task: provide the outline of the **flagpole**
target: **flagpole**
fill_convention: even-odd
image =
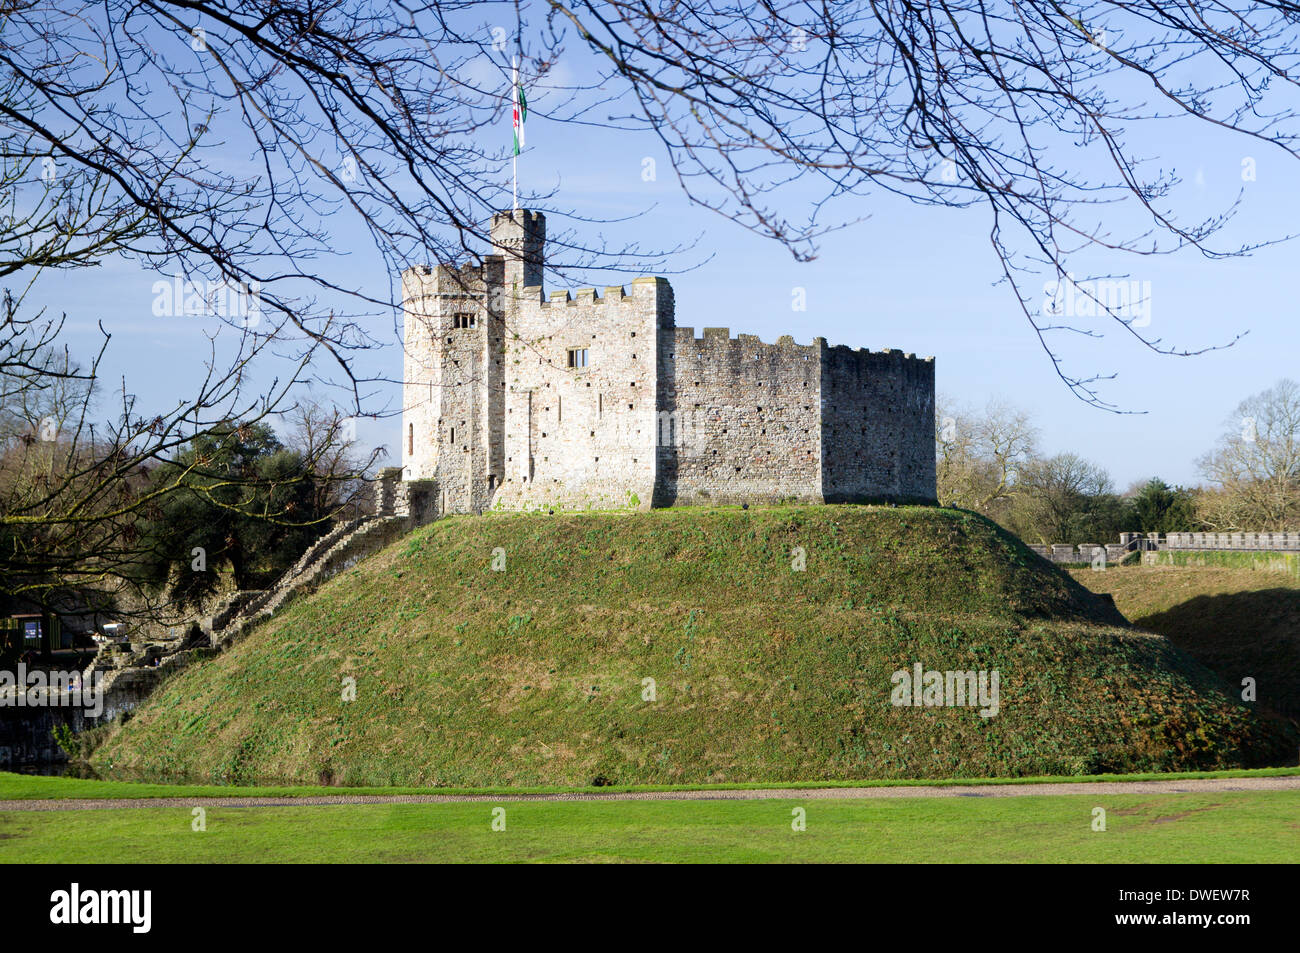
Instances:
[[[519,84],[518,61],[516,56],[512,61],[512,85],[511,89],[512,111],[515,139],[514,154],[512,159],[513,171],[512,198],[512,208],[516,213],[518,210],[518,155],[519,149],[518,140],[520,120],[518,94]]]

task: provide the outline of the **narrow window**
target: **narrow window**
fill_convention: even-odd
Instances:
[[[413,448],[413,424],[408,424],[408,456],[412,456],[414,451]]]

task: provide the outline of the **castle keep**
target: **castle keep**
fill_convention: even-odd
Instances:
[[[787,335],[770,345],[749,334],[732,339],[727,329],[675,327],[673,288],[664,278],[637,277],[628,288],[543,292],[545,220],[542,214],[519,210],[495,214],[490,231],[496,254],[485,257],[482,266],[413,268],[403,274],[404,309],[403,480],[424,480],[438,513],[480,512],[488,508],[618,508],[710,503],[928,501],[935,500],[934,362],[901,353],[828,346],[823,337],[804,347]]]

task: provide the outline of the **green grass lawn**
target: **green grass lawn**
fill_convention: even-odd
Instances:
[[[505,831],[492,831],[493,803],[207,809],[205,832],[193,832],[190,808],[0,813],[0,862],[44,863],[399,862],[914,862],[1215,863],[1294,862],[1300,837],[1300,791],[1197,794],[817,801],[775,800],[732,802],[512,802],[504,797]],[[1107,831],[1092,831],[1093,808],[1106,809]],[[806,809],[806,831],[792,831],[792,809]]]
[[[1086,567],[1067,570],[1075,580],[1095,592],[1112,594],[1121,613],[1136,624],[1167,613],[1193,600],[1208,597],[1235,597],[1245,593],[1269,592],[1284,589],[1300,592],[1300,577],[1286,572],[1267,571],[1264,567],[1251,568],[1248,564],[1226,562],[1202,565],[1111,566],[1099,572]],[[1253,621],[1248,614],[1233,620],[1240,626]],[[1227,557],[1250,554],[1208,553],[1202,555]]]
[[[524,794],[644,792],[719,790],[810,789],[952,785],[1012,785],[1055,783],[1147,781],[1290,776],[1300,774],[1300,766],[1257,769],[1235,769],[1215,771],[1008,778],[968,778],[901,780],[866,780],[700,785],[627,785],[598,788],[550,787],[488,788],[264,786],[172,784],[27,775],[0,771],[0,800],[146,798],[253,797],[306,797],[311,796],[436,794],[461,795],[497,795],[507,799]]]

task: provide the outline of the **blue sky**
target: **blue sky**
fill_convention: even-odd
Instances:
[[[673,275],[679,326],[721,325],[771,341],[788,332],[802,343],[823,335],[831,344],[898,349],[936,357],[939,393],[971,406],[999,397],[1032,411],[1046,452],[1075,451],[1109,469],[1118,488],[1154,474],[1176,483],[1198,483],[1195,459],[1211,447],[1239,401],[1294,372],[1298,313],[1294,284],[1296,244],[1266,248],[1244,259],[1208,261],[1195,252],[1162,258],[1121,256],[1100,260],[1104,268],[1151,284],[1151,335],[1192,350],[1224,342],[1245,331],[1247,337],[1225,350],[1188,358],[1154,355],[1116,328],[1102,339],[1062,338],[1060,351],[1073,371],[1117,374],[1101,393],[1129,414],[1108,413],[1083,404],[1061,383],[1006,287],[994,286],[1000,268],[988,243],[988,211],[923,208],[886,195],[855,199],[838,206],[841,216],[870,215],[867,221],[822,239],[817,259],[800,264],[783,248],[686,202],[659,147],[649,136],[549,122],[545,90],[535,90],[526,153],[521,160],[521,193],[556,191],[550,203],[598,219],[644,214],[604,229],[613,242],[636,241],[651,249],[699,239],[695,249],[676,261],[680,269],[712,256],[704,266]],[[104,371],[110,392],[121,374],[143,405],[164,406],[187,391],[206,356],[207,342],[195,319],[153,317],[149,288],[158,277],[128,262],[109,261],[96,270],[44,276],[32,302],[68,314],[69,325],[88,350],[91,331],[100,319],[115,334]],[[1145,131],[1147,151],[1185,178],[1176,200],[1186,219],[1221,211],[1242,192],[1242,209],[1218,245],[1281,237],[1300,223],[1299,163],[1274,149],[1182,122],[1166,122]],[[363,232],[343,217],[330,224],[339,258],[329,272],[380,294],[393,283]],[[402,372],[397,320],[388,314],[372,330],[386,345],[361,359],[362,370],[395,378]],[[358,422],[359,438],[398,454],[399,421],[392,417]],[[377,389],[370,409],[399,408],[400,392],[393,386]],[[806,288],[807,311],[792,311],[792,289]],[[797,209],[805,197],[793,190],[773,201]],[[1255,159],[1256,180],[1242,181],[1242,160]],[[658,163],[655,182],[642,178],[647,156]],[[511,138],[508,115],[498,131],[503,150]],[[571,285],[613,283],[604,273]],[[551,230],[564,227],[559,216],[551,216]],[[1052,157],[1068,166],[1070,154]]]

